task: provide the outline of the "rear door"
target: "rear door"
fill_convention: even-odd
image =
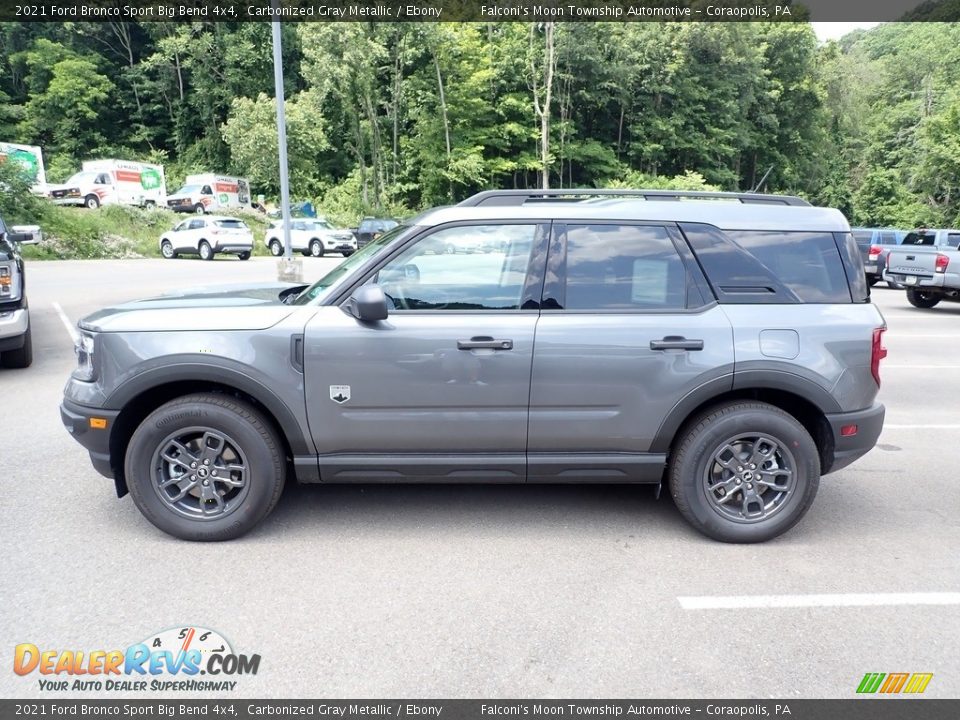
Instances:
[[[568,481],[659,481],[666,455],[652,452],[652,444],[665,417],[689,393],[709,382],[721,390],[731,388],[734,357],[732,328],[724,312],[702,288],[694,258],[676,229],[660,224],[591,221],[553,225],[541,317],[537,327],[532,376],[528,450],[528,479],[532,482]]]

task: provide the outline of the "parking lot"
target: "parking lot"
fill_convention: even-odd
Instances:
[[[0,454],[5,472],[0,507],[0,601],[0,646],[9,659],[17,642],[59,649],[121,649],[166,628],[196,625],[219,630],[238,652],[263,656],[258,674],[240,679],[236,697],[852,697],[865,672],[930,672],[926,697],[960,696],[960,489],[957,478],[960,456],[960,303],[920,311],[909,306],[902,292],[876,287],[873,297],[889,324],[881,397],[888,409],[879,447],[854,465],[824,479],[812,509],[794,531],[762,546],[723,545],[694,534],[665,495],[657,501],[650,486],[289,486],[276,511],[250,535],[226,544],[193,544],[175,540],[149,525],[128,497],[117,501],[111,482],[94,472],[83,449],[64,432],[58,413],[61,390],[75,362],[67,325],[102,306],[178,288],[222,282],[267,281],[276,278],[273,259],[223,260],[31,261],[27,269],[36,361],[28,370],[0,370]],[[0,672],[0,694],[6,697],[42,697],[35,678]],[[304,259],[305,279],[314,280],[339,261],[335,258]],[[744,600],[718,609],[726,596],[786,596],[795,600]]]

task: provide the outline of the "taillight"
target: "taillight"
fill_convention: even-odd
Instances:
[[[871,350],[871,372],[878,386],[881,384],[879,371],[880,367],[880,361],[887,356],[887,350],[882,343],[882,336],[886,329],[884,326],[873,330]]]
[[[941,254],[937,254],[935,264],[935,273],[944,273],[949,264],[949,258],[945,255]]]
[[[868,256],[870,261],[874,261],[878,258],[882,251],[881,247],[875,246],[871,246],[869,250]]]

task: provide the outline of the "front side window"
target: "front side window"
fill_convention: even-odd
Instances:
[[[195,219],[190,221],[189,229],[193,230],[196,229],[202,229],[205,225],[204,220]]]
[[[443,229],[424,237],[391,261],[380,270],[374,280],[381,286],[396,310],[520,310],[524,285],[537,226],[533,224],[508,225],[462,226]]]
[[[564,308],[571,310],[663,310],[683,309],[686,305],[686,274],[683,262],[664,227],[600,224],[596,225],[566,225],[566,284]]]
[[[212,190],[210,186],[208,185],[204,185],[201,191],[201,194],[208,195],[213,195]]]

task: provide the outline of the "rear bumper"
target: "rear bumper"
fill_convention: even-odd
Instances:
[[[60,407],[61,420],[69,434],[87,450],[94,468],[105,477],[114,478],[110,455],[110,438],[115,420],[121,411],[115,410],[105,410],[83,406],[64,399]],[[91,428],[91,417],[106,420],[104,428]]]
[[[216,252],[229,253],[251,252],[253,246],[252,242],[237,241],[227,241],[225,242],[218,242],[215,248]]]
[[[865,410],[846,413],[827,414],[826,419],[830,427],[833,443],[832,463],[822,471],[824,475],[848,466],[871,450],[875,445],[882,430],[885,414],[885,406],[876,402],[872,407]],[[844,437],[841,432],[842,428],[853,425],[857,427],[856,434]]]

